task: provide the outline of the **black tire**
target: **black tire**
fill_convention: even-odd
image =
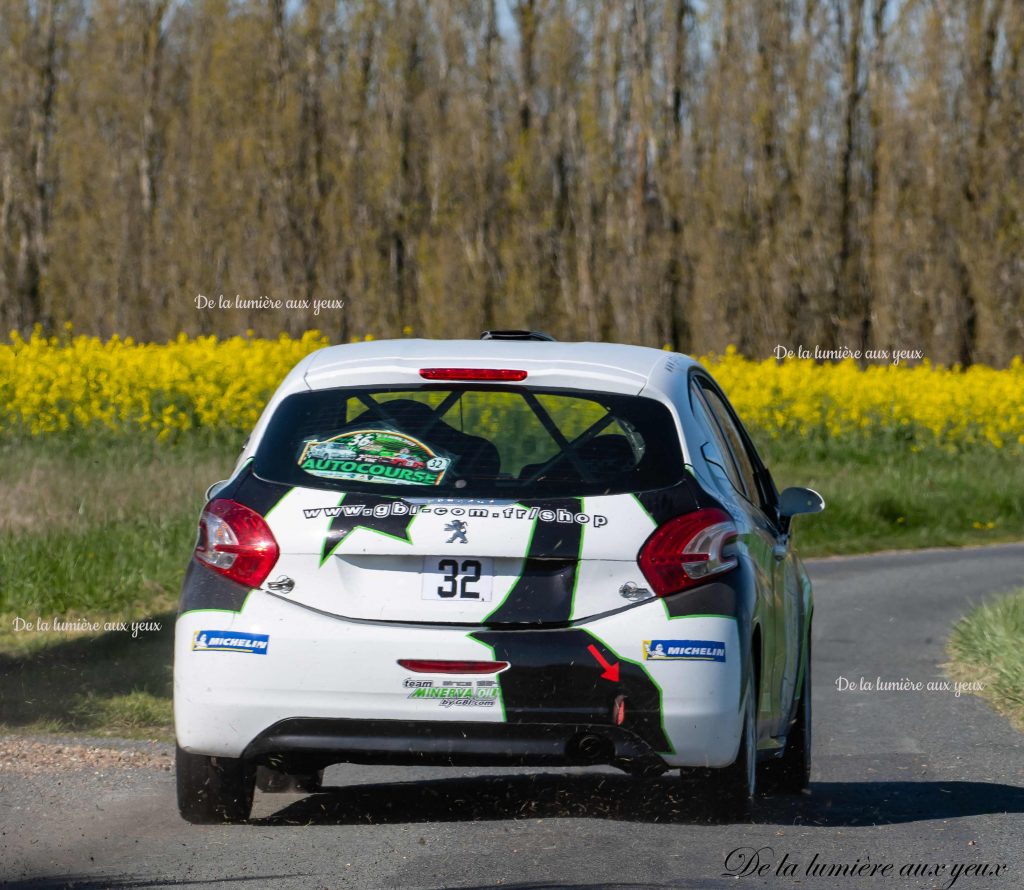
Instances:
[[[265,766],[258,766],[256,774],[256,786],[261,792],[272,793],[315,793],[321,790],[324,769],[313,772],[303,773],[287,773]]]
[[[807,657],[795,721],[790,727],[783,755],[779,758],[766,762],[762,767],[764,790],[784,794],[797,794],[809,787],[810,779],[812,748],[812,718],[811,645],[808,639]]]
[[[757,791],[757,692],[752,665],[748,665],[746,680],[744,687],[744,717],[740,743],[735,761],[726,767],[701,771],[701,793],[706,796],[709,805],[724,817],[740,820],[748,819],[751,814],[754,797]]]
[[[252,808],[255,786],[255,767],[239,759],[206,756],[190,753],[176,747],[176,776],[178,808],[182,817],[192,824],[206,824],[244,822],[248,819]]]

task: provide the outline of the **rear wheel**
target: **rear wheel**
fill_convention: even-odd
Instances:
[[[750,816],[753,798],[756,792],[757,770],[757,691],[752,664],[748,666],[744,691],[743,720],[740,744],[735,761],[730,766],[702,771],[701,793],[706,795],[710,805],[718,810],[725,816],[738,819],[744,819]]]
[[[765,790],[786,794],[800,793],[809,786],[811,765],[812,734],[811,644],[808,639],[807,654],[796,719],[789,731],[782,757],[765,763],[763,769]]]
[[[207,756],[190,753],[176,747],[176,768],[177,800],[180,813],[185,820],[195,824],[205,824],[246,821],[251,813],[255,787],[255,766],[240,759]]]

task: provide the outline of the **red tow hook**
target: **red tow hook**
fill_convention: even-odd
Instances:
[[[615,699],[612,710],[613,721],[616,726],[620,726],[624,723],[625,715],[625,695],[618,695]]]

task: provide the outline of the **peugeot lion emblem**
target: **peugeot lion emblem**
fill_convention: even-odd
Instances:
[[[444,530],[452,532],[446,543],[453,543],[457,541],[463,544],[467,544],[468,540],[466,535],[467,529],[467,522],[460,520],[453,520],[444,526]]]

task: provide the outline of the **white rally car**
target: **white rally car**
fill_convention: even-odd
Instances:
[[[675,768],[704,782],[711,800],[744,812],[754,794],[758,773],[784,791],[806,786],[810,760],[810,667],[811,585],[789,542],[791,517],[823,508],[819,495],[805,488],[779,493],[725,396],[701,365],[682,355],[626,345],[553,342],[543,335],[497,331],[478,341],[382,341],[325,348],[303,359],[284,380],[262,414],[229,480],[212,487],[184,584],[175,636],[174,683],[178,802],[183,817],[194,822],[246,820],[256,787],[316,789],[324,767],[336,762],[465,765],[610,764],[641,775]]]

